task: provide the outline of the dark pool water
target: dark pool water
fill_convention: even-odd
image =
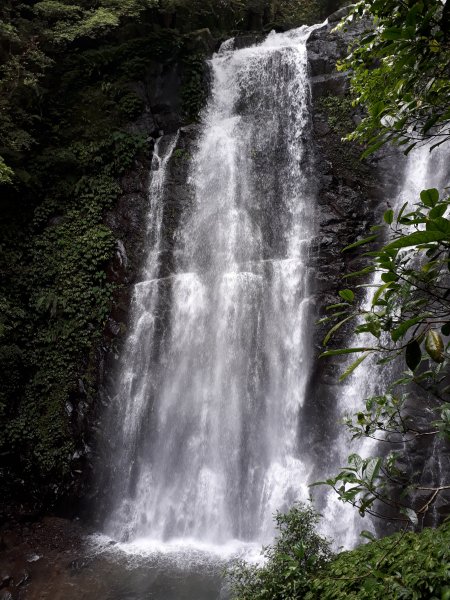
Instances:
[[[84,553],[75,559],[68,561],[65,555],[56,556],[50,561],[43,561],[40,569],[38,560],[29,584],[23,591],[25,600],[229,600],[230,595],[224,572],[232,559],[231,553],[220,554],[193,548],[155,550],[123,546],[109,542],[99,543],[88,539]]]

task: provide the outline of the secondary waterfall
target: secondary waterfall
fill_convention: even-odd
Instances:
[[[111,434],[116,452],[112,508],[105,529],[115,539],[130,540],[143,537],[161,541],[179,539],[219,544],[235,539],[260,542],[270,540],[275,509],[287,509],[295,500],[307,498],[310,466],[302,461],[302,407],[312,354],[310,344],[312,273],[307,260],[315,230],[314,199],[309,142],[310,120],[306,41],[313,28],[304,27],[284,34],[271,33],[261,45],[235,51],[231,40],[211,59],[212,87],[190,171],[191,200],[187,201],[175,238],[172,274],[161,278],[163,258],[161,221],[167,167],[178,140],[165,137],[157,143],[149,194],[148,254],[141,282],[135,286],[130,331],[122,357],[115,398],[111,407]]]
[[[448,160],[449,145],[445,145],[430,153],[430,145],[423,145],[414,149],[408,156],[403,166],[401,180],[398,191],[389,204],[396,214],[406,202],[412,208],[420,199],[420,193],[423,189],[436,188],[442,191],[448,183],[450,175]],[[396,380],[391,369],[398,369],[399,373],[405,368],[403,357],[393,364],[381,366],[377,365],[378,356],[373,355],[360,366],[341,389],[341,393],[336,400],[341,412],[341,417],[352,416],[363,406],[365,399],[384,390],[384,382]],[[338,540],[347,547],[354,543],[357,532],[363,529],[371,529],[371,523],[367,518],[363,521],[352,507],[341,503],[334,492],[330,491],[327,496],[325,513],[336,516],[334,532]],[[355,452],[364,457],[376,455],[386,449],[377,448],[377,443],[371,439],[364,439],[351,443],[343,427],[341,434],[336,441],[334,459],[337,465],[346,465],[348,455]],[[354,346],[372,345],[373,337],[368,333],[361,335],[356,335],[349,345]],[[370,309],[374,290],[369,288],[364,302],[366,309]],[[376,273],[371,282],[378,285],[381,281],[381,273]],[[442,480],[442,473],[435,472],[436,481]],[[439,439],[434,443],[439,449]],[[439,470],[440,463],[437,459],[436,463]],[[354,357],[347,361],[350,365]],[[343,362],[342,371],[346,368]]]

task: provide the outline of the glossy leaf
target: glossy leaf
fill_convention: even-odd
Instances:
[[[409,235],[404,236],[387,245],[385,249],[396,249],[403,248],[440,241],[450,241],[450,235],[441,231],[422,231],[418,232],[415,232]]]
[[[360,246],[371,242],[377,239],[378,235],[373,234],[375,235],[372,235],[357,241],[343,248],[342,252],[348,251],[349,250]]]
[[[371,351],[376,349],[374,348],[360,347],[357,347],[353,348],[345,348],[332,350],[328,350],[320,354],[320,357],[328,357],[347,354],[361,352],[366,352]]]
[[[348,302],[353,302],[354,300],[354,292],[351,290],[349,289],[339,290],[339,296],[344,300]]]
[[[420,315],[418,316],[407,320],[402,323],[391,332],[391,336],[393,341],[395,342],[402,338],[409,329],[413,326],[419,323],[423,320],[424,316]]]
[[[323,340],[323,346],[326,346],[334,333],[343,325],[350,320],[356,316],[352,314],[342,320],[333,326],[327,333]]]
[[[450,334],[450,322],[448,322],[442,326],[441,331],[444,336],[449,336]]]
[[[430,189],[422,190],[420,194],[421,201],[422,201],[424,205],[431,208],[435,206],[439,200],[439,193],[437,189],[433,188]]]
[[[430,330],[426,335],[425,344],[425,348],[430,357],[436,362],[439,363],[443,362],[445,360],[444,351],[444,346],[443,341],[440,335],[434,330]]]

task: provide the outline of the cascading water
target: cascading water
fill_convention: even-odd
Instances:
[[[402,181],[397,194],[390,203],[396,214],[406,202],[412,208],[415,203],[419,201],[421,190],[435,187],[441,191],[449,181],[450,173],[448,162],[448,144],[431,153],[429,144],[415,148],[409,155],[404,165]],[[341,393],[337,400],[342,418],[353,415],[363,407],[365,399],[385,389],[384,382],[393,381],[392,369],[403,369],[403,362],[399,367],[396,363],[381,367],[376,364],[378,357],[372,356],[359,367],[351,377],[347,384],[342,386]],[[362,521],[357,512],[349,505],[342,504],[332,490],[327,497],[325,513],[336,516],[334,532],[340,543],[347,547],[352,545],[361,529],[372,529],[371,523]],[[355,452],[365,457],[377,454],[377,443],[371,439],[365,439],[350,443],[344,428],[337,440],[333,461],[341,465],[346,464],[348,455]],[[350,345],[357,346],[372,345],[373,337],[369,334],[357,335]],[[365,300],[366,310],[370,309],[374,290],[370,287]],[[372,281],[373,286],[381,283],[381,275],[376,273]],[[441,481],[441,474],[436,472],[436,481]],[[440,461],[434,461],[439,469]]]
[[[271,539],[274,510],[286,508],[298,499],[307,499],[310,466],[302,461],[302,405],[309,373],[311,270],[308,266],[308,254],[315,231],[314,200],[308,141],[310,121],[306,41],[313,28],[304,27],[284,34],[270,34],[263,44],[233,51],[229,42],[211,59],[212,87],[190,173],[193,201],[187,202],[176,235],[173,254],[174,270],[168,277],[161,277],[162,211],[167,166],[177,138],[158,142],[150,191],[148,255],[141,282],[135,286],[131,328],[122,359],[116,397],[111,407],[111,434],[116,450],[112,509],[106,521],[106,533],[121,541],[145,537],[155,541],[178,540],[222,544],[234,539],[261,542]]]

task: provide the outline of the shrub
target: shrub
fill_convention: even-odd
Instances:
[[[273,545],[263,548],[265,562],[264,566],[247,564],[243,561],[236,561],[227,572],[227,578],[230,583],[234,600],[289,600],[301,597],[308,589],[310,577],[324,566],[331,559],[330,542],[317,534],[316,527],[320,517],[310,505],[302,504],[297,504],[286,514],[278,512],[275,517],[276,527],[279,533]]]

